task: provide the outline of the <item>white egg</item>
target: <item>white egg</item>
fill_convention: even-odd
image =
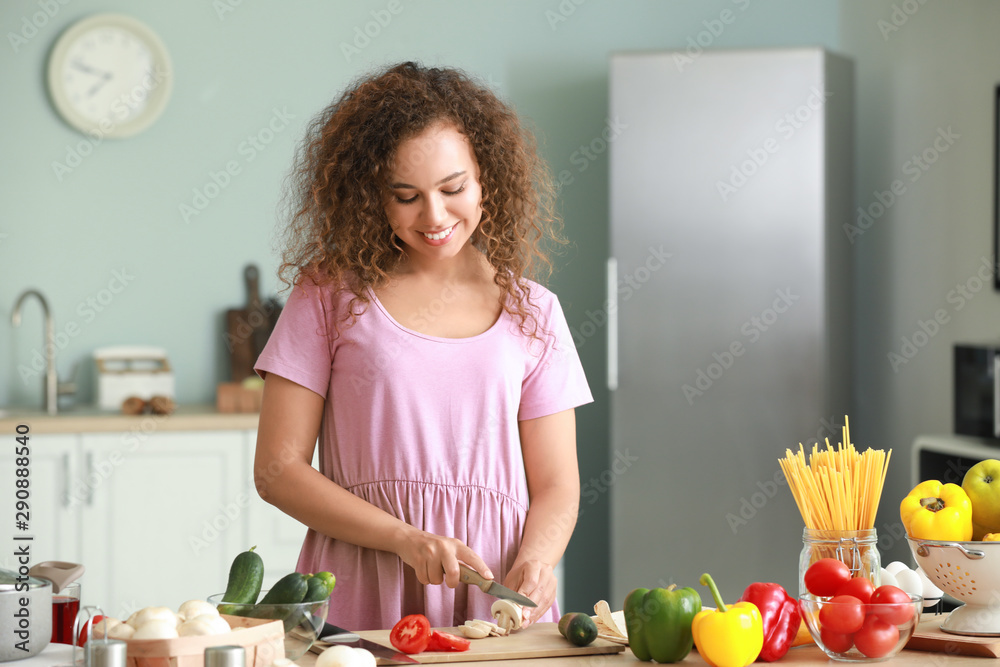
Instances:
[[[178,638],[178,634],[176,622],[172,620],[149,620],[141,625],[132,635],[131,639],[163,639]]]
[[[939,588],[930,580],[922,569],[918,567],[916,572],[920,578],[923,587],[924,607],[934,606],[944,596],[944,592]]]
[[[895,576],[891,573],[885,568],[881,568],[881,572],[880,585],[887,585],[898,586],[898,582]]]
[[[147,623],[153,621],[171,622],[175,627],[178,625],[178,617],[169,607],[160,607],[146,607],[142,609],[135,615],[135,619],[129,623],[138,630]]]
[[[894,573],[897,580],[897,586],[908,594],[913,595],[922,596],[923,592],[923,584],[915,571],[909,569],[905,569]]]
[[[900,561],[894,561],[886,565],[884,569],[888,571],[889,573],[894,575],[898,572],[902,570],[910,570],[909,566],[904,563]]]
[[[178,609],[178,615],[184,619],[189,620],[201,615],[213,614],[217,616],[219,613],[216,606],[202,600],[188,600],[181,605]]]

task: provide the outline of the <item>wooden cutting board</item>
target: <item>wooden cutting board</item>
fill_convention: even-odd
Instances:
[[[471,640],[470,650],[462,652],[428,652],[412,655],[414,659],[423,664],[450,663],[515,659],[577,656],[621,653],[626,647],[600,639],[585,647],[575,646],[559,634],[556,623],[535,623],[527,628],[503,637],[491,637]],[[357,631],[356,634],[361,637],[391,648],[388,630]],[[438,628],[443,631],[462,636],[459,628]],[[379,659],[377,663],[382,664],[383,660]]]
[[[926,615],[920,622],[906,646],[907,649],[994,658],[1000,657],[1000,636],[986,637],[977,637],[957,635],[944,632],[940,628],[941,623],[947,618],[947,613],[938,615]]]

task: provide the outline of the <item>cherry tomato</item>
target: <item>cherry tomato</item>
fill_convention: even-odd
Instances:
[[[410,654],[419,653],[427,649],[432,635],[430,624],[427,618],[419,613],[403,617],[392,629],[390,633],[390,641],[392,645],[402,652]]]
[[[846,653],[853,645],[853,635],[837,633],[830,630],[826,627],[820,627],[820,639],[823,645],[828,649],[834,652],[841,653]]]
[[[836,593],[837,596],[844,595],[850,595],[858,599],[865,604],[869,603],[872,594],[874,590],[874,586],[871,581],[863,577],[854,577],[839,588]]]
[[[862,627],[854,636],[854,642],[860,652],[870,658],[881,658],[891,653],[899,640],[899,631],[897,627],[873,615],[868,615]]]
[[[89,628],[93,634],[93,628],[106,618],[104,615],[94,615],[92,623],[89,623],[82,628],[78,637],[78,641],[77,646],[83,646],[88,639],[87,632]]]
[[[880,606],[871,608],[870,614],[892,625],[901,625],[910,621],[914,614],[914,608],[909,595],[898,587],[890,585],[884,585],[874,590],[870,600],[871,604]]]
[[[822,558],[811,565],[807,570],[804,576],[804,583],[808,591],[814,595],[821,597],[827,597],[836,595],[839,588],[851,579],[851,574],[847,565],[839,560],[832,558]]]
[[[822,627],[828,629],[832,632],[842,634],[851,634],[860,629],[865,619],[865,608],[861,601],[850,595],[839,595],[832,598],[829,602],[823,603],[819,613],[819,620]]]
[[[471,645],[470,639],[443,632],[434,629],[426,650],[429,651],[440,651],[459,652],[468,650]]]

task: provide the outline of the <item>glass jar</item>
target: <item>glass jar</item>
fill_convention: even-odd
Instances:
[[[834,558],[846,564],[851,571],[852,577],[861,576],[869,580],[876,588],[880,585],[881,571],[881,561],[877,546],[877,536],[875,528],[860,530],[825,530],[805,528],[803,532],[803,546],[799,561],[799,595],[807,593],[804,583],[805,573],[812,564],[823,558]]]

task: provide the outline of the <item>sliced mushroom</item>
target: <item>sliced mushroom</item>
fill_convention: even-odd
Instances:
[[[491,606],[491,612],[498,626],[509,632],[522,628],[522,607],[508,600],[499,599]]]
[[[485,638],[491,634],[491,626],[494,624],[488,624],[481,621],[470,620],[465,622],[461,629],[462,633],[468,638],[473,639]]]

